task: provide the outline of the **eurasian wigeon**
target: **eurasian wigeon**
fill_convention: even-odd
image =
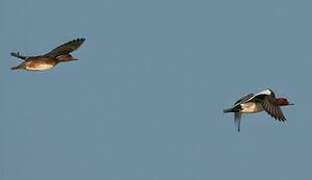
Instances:
[[[277,120],[284,122],[286,119],[280,107],[281,106],[294,105],[293,103],[289,103],[287,99],[285,98],[276,98],[275,94],[274,93],[271,89],[267,89],[255,94],[249,94],[241,98],[237,101],[234,103],[233,107],[228,109],[223,109],[224,113],[234,112],[234,121],[237,127],[239,133],[240,129],[240,123],[241,115],[244,113],[255,113],[260,112],[264,110],[265,111],[271,116]]]
[[[51,69],[55,66],[60,62],[67,62],[72,61],[77,59],[73,57],[70,53],[78,49],[85,40],[85,38],[80,38],[68,42],[54,49],[48,53],[43,55],[35,56],[23,56],[18,53],[19,52],[16,53],[12,52],[11,55],[21,59],[25,61],[17,66],[11,68],[12,70],[23,69],[21,70],[36,71],[43,71]]]

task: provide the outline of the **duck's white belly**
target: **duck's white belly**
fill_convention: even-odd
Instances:
[[[241,104],[242,109],[241,112],[244,113],[255,113],[263,111],[263,109],[262,105],[258,103],[249,102],[247,103]]]
[[[26,69],[32,71],[43,71],[51,69],[54,67],[52,64],[38,64],[40,65],[32,66],[26,66]]]

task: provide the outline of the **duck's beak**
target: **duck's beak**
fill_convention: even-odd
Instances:
[[[294,105],[294,103],[290,103],[287,105]]]

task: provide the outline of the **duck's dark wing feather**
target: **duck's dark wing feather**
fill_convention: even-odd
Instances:
[[[25,60],[28,58],[25,56],[20,55],[20,53],[18,52],[11,52],[11,54],[10,52],[11,56],[16,57],[20,59]]]
[[[262,106],[265,111],[274,118],[280,121],[286,121],[286,119],[280,107],[281,106],[276,105],[275,101],[275,97],[271,96],[267,96],[265,97],[264,97],[262,101],[260,102],[262,102]]]
[[[53,50],[46,54],[46,56],[56,57],[60,55],[68,54],[77,49],[78,49],[85,40],[85,38],[79,38],[74,40],[73,40],[61,45],[58,47],[54,49]]]
[[[235,112],[234,115],[234,123],[237,128],[238,132],[240,132],[240,127],[241,117],[241,113],[239,112]]]

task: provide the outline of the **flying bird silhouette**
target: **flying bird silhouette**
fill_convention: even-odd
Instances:
[[[276,98],[275,94],[271,89],[267,89],[255,94],[249,94],[241,98],[237,101],[234,104],[232,108],[222,110],[226,113],[233,112],[234,114],[234,121],[237,127],[238,133],[240,130],[240,125],[241,115],[245,113],[255,113],[263,111],[265,111],[271,116],[277,120],[284,122],[286,119],[280,107],[281,106],[294,105],[293,103],[289,103],[287,99],[285,98]]]
[[[12,51],[11,55],[25,61],[16,66],[11,68],[12,70],[16,70],[21,69],[19,70],[38,71],[44,71],[49,70],[56,66],[58,63],[63,62],[67,62],[77,60],[79,59],[74,58],[70,53],[74,51],[80,47],[85,40],[85,38],[80,38],[73,40],[59,46],[46,54],[37,56],[22,56],[18,51],[17,53],[13,52]]]

